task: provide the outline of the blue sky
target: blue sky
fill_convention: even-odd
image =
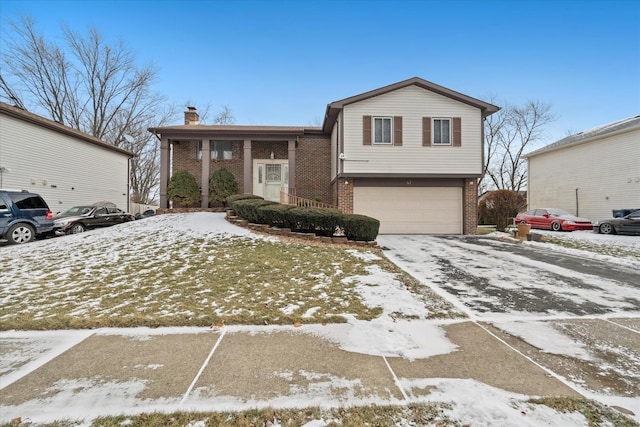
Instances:
[[[159,70],[155,89],[176,104],[212,105],[213,110],[227,104],[235,115],[237,124],[311,125],[321,122],[327,103],[416,76],[480,99],[496,96],[497,103],[524,104],[528,99],[550,103],[557,120],[547,128],[547,143],[592,127],[640,114],[640,1],[608,1],[282,1],[54,0],[0,0],[0,17],[4,23],[30,14],[46,37],[59,38],[63,22],[79,32],[93,26],[110,40],[121,37],[142,63],[154,63]]]

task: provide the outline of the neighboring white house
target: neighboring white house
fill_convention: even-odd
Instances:
[[[64,210],[76,205],[91,204],[100,201],[111,201],[124,210],[128,210],[128,194],[129,160],[133,154],[84,133],[4,103],[0,103],[0,188],[26,190],[40,194],[54,213]]]
[[[549,207],[560,208],[579,216],[595,221],[611,217],[613,209],[640,209],[640,115],[584,131],[570,136],[526,155],[528,162],[528,208]]]

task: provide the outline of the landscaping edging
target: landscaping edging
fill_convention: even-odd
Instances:
[[[329,244],[334,245],[373,248],[380,249],[376,241],[371,241],[367,242],[350,240],[344,236],[332,237],[318,236],[314,233],[306,233],[294,232],[287,228],[282,228],[272,227],[266,224],[256,224],[250,223],[246,220],[234,215],[232,210],[227,209],[225,218],[229,222],[235,225],[250,229],[255,231],[280,237],[290,238],[296,240],[303,241],[306,243]]]
[[[201,208],[197,208],[158,208],[156,211],[156,215],[164,214],[179,213],[185,213],[206,212],[211,212],[220,213],[225,212],[226,209],[223,207]]]

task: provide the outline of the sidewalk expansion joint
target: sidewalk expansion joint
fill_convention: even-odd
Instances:
[[[381,356],[384,361],[394,380],[394,382],[400,391],[404,399],[405,400],[409,400],[408,396],[407,395],[403,389],[398,378],[388,362],[385,356]]]
[[[191,393],[197,382],[204,371],[208,365],[210,360],[221,342],[227,330],[222,330],[222,331],[216,342],[210,352],[208,356],[205,360],[183,397],[178,406],[182,406],[186,401],[188,397]]]
[[[584,397],[584,392],[568,381],[560,375],[548,368],[542,365],[512,346],[504,340],[496,335],[477,321],[472,322],[482,329],[487,333],[500,342],[516,353],[547,373],[548,374],[565,385],[573,390],[580,395]]]

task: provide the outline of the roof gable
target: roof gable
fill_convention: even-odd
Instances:
[[[498,111],[500,108],[492,104],[468,96],[428,81],[417,77],[414,77],[409,79],[386,86],[337,101],[328,104],[323,125],[323,130],[329,133],[339,113],[345,105],[354,103],[371,98],[413,85],[417,86],[421,88],[472,106],[481,110],[483,118]]]

